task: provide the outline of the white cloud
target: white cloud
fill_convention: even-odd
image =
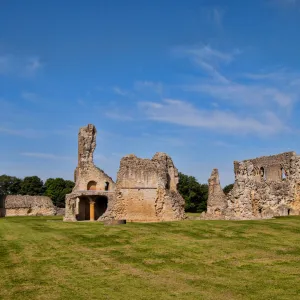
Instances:
[[[113,92],[118,95],[123,96],[128,96],[130,93],[127,91],[120,88],[116,86],[114,87],[113,88]]]
[[[212,20],[218,27],[222,27],[223,17],[224,15],[224,11],[219,8],[213,8],[211,12],[211,16]]]
[[[120,121],[132,121],[133,119],[132,117],[124,112],[121,113],[117,111],[110,111],[105,113],[105,116],[111,119],[117,120]]]
[[[188,91],[200,92],[208,95],[216,99],[221,100],[225,100],[229,102],[234,102],[240,105],[246,104],[247,105],[264,105],[268,103],[276,103],[282,107],[288,107],[295,101],[296,97],[295,93],[289,92],[281,91],[274,87],[266,85],[251,85],[241,84],[233,82],[226,84],[221,84],[213,82],[203,83],[205,84],[188,85],[183,88]]]
[[[24,73],[27,76],[33,76],[42,68],[42,64],[39,57],[31,57],[26,59],[26,63]]]
[[[80,97],[77,101],[77,104],[81,106],[86,106],[86,101],[81,98]]]
[[[40,71],[43,66],[39,57],[26,57],[16,56],[12,54],[0,54],[0,75],[11,76],[29,77],[33,77]]]
[[[238,49],[230,51],[221,51],[208,45],[198,47],[178,47],[173,51],[177,56],[189,59],[201,70],[201,74],[185,85],[168,86],[160,82],[155,82],[147,80],[135,82],[131,91],[126,91],[126,94],[131,94],[134,99],[151,100],[138,103],[142,113],[137,115],[135,110],[131,110],[130,115],[117,110],[105,112],[108,118],[123,121],[130,121],[137,117],[138,121],[145,117],[151,120],[186,126],[204,128],[227,133],[275,134],[290,129],[285,124],[287,117],[292,111],[292,105],[298,100],[300,75],[283,68],[274,69],[270,72],[265,70],[257,72],[236,72],[226,67],[233,62],[237,65],[239,56],[242,52]],[[183,92],[195,92],[199,94],[198,104],[193,96],[193,104],[179,100],[169,99],[161,100],[165,98],[163,94],[173,94],[179,87],[181,96]],[[201,100],[210,101],[204,108],[198,106]],[[125,94],[121,89],[116,91],[120,93]],[[185,97],[189,97],[190,93],[185,93]]]
[[[9,55],[0,55],[0,74],[5,74],[3,75],[10,73],[11,70],[13,66],[12,65],[12,57]]]
[[[241,51],[237,49],[230,52],[226,52],[215,49],[209,46],[201,47],[185,47],[175,50],[192,60],[200,67],[204,74],[196,80],[200,83],[183,85],[183,90],[196,92],[213,97],[215,104],[217,100],[226,100],[229,104],[248,105],[269,105],[277,104],[278,106],[287,108],[291,106],[297,99],[299,91],[291,87],[298,82],[294,80],[299,78],[299,74],[291,72],[285,69],[281,69],[271,72],[248,73],[236,74],[229,73],[224,71],[224,67],[232,62]],[[235,78],[235,80],[229,78]]]
[[[134,90],[137,91],[143,91],[148,90],[152,91],[157,94],[160,95],[162,95],[163,91],[163,84],[159,82],[147,81],[136,81],[134,84]]]
[[[13,129],[4,127],[0,127],[0,134],[3,133],[3,134],[12,135],[18,136],[26,138],[37,138],[42,136],[42,132],[31,129]]]
[[[27,101],[35,103],[40,102],[40,97],[35,93],[29,92],[25,92],[25,91],[21,93],[21,97],[25,100],[27,100]]]
[[[271,3],[282,5],[287,6],[293,6],[299,4],[300,2],[299,0],[270,0]]]
[[[222,132],[237,133],[241,134],[243,133],[266,134],[275,134],[287,129],[286,127],[272,112],[268,111],[256,117],[256,118],[245,115],[239,115],[230,111],[212,110],[198,109],[189,103],[178,100],[166,99],[161,103],[145,102],[141,102],[140,105],[147,117],[152,120],[187,126],[205,128],[215,130]]]
[[[218,69],[220,64],[229,64],[234,60],[235,56],[242,52],[238,49],[231,52],[224,52],[214,49],[209,45],[204,46],[184,47],[179,47],[175,48],[174,52],[178,55],[189,58],[195,65],[199,67],[208,75],[214,79],[220,82],[224,83],[228,83],[231,81],[223,75]]]
[[[65,156],[61,156],[49,153],[31,152],[22,152],[24,153],[19,153],[23,156],[38,158],[43,159],[59,160],[74,159],[71,157]]]
[[[300,78],[296,78],[298,79],[295,79],[291,82],[290,83],[291,86],[299,86],[300,88]]]
[[[232,148],[236,146],[235,145],[231,143],[218,140],[213,143],[213,144],[218,147],[228,148]]]
[[[237,49],[231,52],[225,52],[214,49],[209,45],[203,45],[205,46],[183,47],[179,47],[175,48],[175,54],[177,51],[177,53],[195,60],[195,62],[201,62],[203,61],[214,65],[218,65],[220,62],[224,63],[228,63],[232,62],[235,56],[241,53],[239,49]]]

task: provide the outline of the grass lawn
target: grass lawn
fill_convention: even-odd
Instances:
[[[102,223],[79,222],[75,223],[63,223],[59,217],[8,217],[0,219],[0,299],[129,299],[182,299],[256,299],[300,299],[300,217],[290,217],[259,221],[189,221],[145,224],[131,223],[126,225],[105,227]]]

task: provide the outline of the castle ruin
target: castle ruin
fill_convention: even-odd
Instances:
[[[95,166],[93,162],[93,154],[96,147],[96,129],[94,125],[89,124],[88,126],[80,128],[78,138],[78,165],[75,171],[75,186],[71,194],[66,195],[65,221],[95,220],[99,221],[110,220],[123,220],[139,222],[152,222],[181,220],[185,218],[184,207],[184,200],[177,191],[178,177],[178,171],[174,165],[172,160],[166,153],[156,153],[152,159],[141,159],[132,154],[124,157],[121,160],[116,183],[103,171]]]
[[[288,152],[277,155],[260,157],[239,162],[235,161],[234,164],[235,182],[232,191],[226,196],[221,188],[218,170],[214,169],[208,181],[209,187],[209,195],[207,205],[207,213],[202,215],[204,219],[249,219],[270,218],[275,216],[300,215],[300,156],[297,156],[295,152]]]
[[[57,214],[57,208],[53,205],[52,201],[49,197],[45,196],[40,196],[18,195],[4,195],[0,197],[0,217],[13,216],[53,216]]]

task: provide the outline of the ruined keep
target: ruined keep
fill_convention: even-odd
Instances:
[[[295,152],[287,152],[280,154],[271,156],[267,156],[246,160],[239,162],[235,160],[234,164],[235,182],[232,191],[227,195],[225,195],[220,185],[218,170],[214,169],[208,181],[209,185],[209,195],[207,205],[207,212],[203,214],[203,218],[212,219],[246,219],[269,218],[276,216],[300,215],[300,156],[297,156]]]
[[[56,209],[52,202],[51,198],[44,196],[39,196],[17,195],[5,195],[0,197],[0,217],[11,216],[52,216],[56,214]]]
[[[94,125],[89,124],[88,126],[80,128],[78,138],[78,165],[75,171],[75,186],[71,194],[66,195],[66,207],[64,221],[97,220],[97,221],[110,220],[123,220],[141,222],[151,222],[181,220],[185,218],[184,209],[184,200],[177,191],[178,177],[178,171],[174,165],[172,160],[166,153],[156,153],[152,159],[141,159],[132,154],[124,157],[121,160],[116,183],[103,171],[95,166],[93,162],[93,155],[96,145],[96,129]]]

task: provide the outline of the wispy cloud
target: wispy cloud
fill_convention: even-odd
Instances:
[[[33,103],[37,103],[41,101],[41,99],[37,94],[32,92],[27,92],[25,91],[21,93],[21,96],[23,99]]]
[[[28,128],[21,128],[23,129],[17,128],[17,129],[7,126],[2,126],[4,125],[0,126],[0,135],[8,135],[22,137],[22,138],[35,139],[44,138],[48,136],[55,135],[65,135],[70,136],[71,133],[74,132],[74,128],[73,130],[69,129],[51,130],[46,130],[38,129],[40,130]],[[77,126],[75,129],[77,130]]]
[[[163,84],[159,82],[147,81],[136,81],[134,84],[134,90],[137,91],[142,91],[149,90],[159,95],[162,95],[163,93]]]
[[[223,9],[217,7],[213,7],[215,8],[210,9],[208,13],[208,16],[209,20],[219,28],[222,28],[223,23],[224,11]]]
[[[282,10],[283,9],[289,11],[290,13],[293,12],[299,13],[300,11],[300,0],[266,0],[266,3],[271,7]]]
[[[113,92],[117,95],[124,96],[128,96],[130,93],[129,92],[125,90],[120,88],[121,87],[116,86],[112,88]]]
[[[209,75],[214,79],[219,81],[223,83],[227,83],[231,81],[223,75],[218,69],[219,64],[229,64],[234,60],[235,56],[241,53],[241,52],[238,48],[231,52],[225,52],[214,49],[209,45],[204,46],[184,47],[177,47],[174,49],[174,53],[180,56],[189,58],[196,66],[201,68],[203,71]]]
[[[249,85],[232,82],[225,84],[220,84],[213,82],[201,84],[191,85],[184,86],[184,89],[188,91],[200,92],[209,95],[215,99],[228,101],[229,104],[234,102],[240,105],[265,105],[269,103],[276,103],[282,107],[287,107],[291,105],[294,101],[296,99],[296,95],[291,92],[287,92],[281,91],[276,88],[272,86],[262,85]]]
[[[300,1],[298,0],[270,0],[270,3],[279,5],[284,6],[290,6],[292,7],[298,4],[300,4]]]
[[[239,134],[243,133],[266,134],[275,134],[288,129],[272,112],[268,111],[260,115],[256,118],[247,116],[239,115],[230,111],[212,110],[198,109],[191,104],[180,100],[167,99],[160,103],[152,102],[141,102],[140,105],[149,119],[156,121],[165,122],[187,126],[204,128]]]
[[[24,75],[29,76],[34,76],[42,67],[43,66],[41,62],[39,57],[30,57],[32,58],[28,58],[27,57],[24,71]]]
[[[230,77],[223,67],[229,64],[242,52],[237,49],[230,52],[226,52],[215,49],[209,46],[202,46],[200,47],[184,47],[178,52],[183,54],[189,59],[193,61],[204,72],[196,84],[188,84],[183,86],[183,90],[197,92],[211,97],[215,100],[226,100],[228,103],[242,105],[263,105],[275,103],[281,107],[290,107],[297,99],[299,92],[290,86],[294,79],[299,78],[299,74],[290,73],[286,70],[278,70],[271,72],[262,72],[254,73],[246,72],[242,74],[230,74]]]
[[[133,117],[125,113],[124,111],[121,113],[117,111],[108,111],[110,112],[106,112],[105,115],[107,118],[116,120],[121,121],[132,121],[134,120]]]
[[[43,159],[60,160],[66,160],[73,159],[72,157],[66,156],[62,156],[49,153],[31,152],[22,152],[24,153],[19,153],[23,156],[31,157],[36,158]]]
[[[81,106],[86,106],[86,101],[84,99],[80,98],[78,99],[77,100],[77,104]]]
[[[0,127],[0,135],[2,132],[2,134],[18,136],[26,138],[38,138],[42,136],[42,132],[32,129],[13,129],[4,127]]]
[[[232,148],[236,146],[235,145],[231,143],[218,140],[213,143],[213,144],[218,147],[228,148]]]
[[[41,62],[40,58],[35,56],[29,57],[24,57],[16,56],[12,54],[0,54],[0,75],[11,76],[29,77],[33,77],[42,69],[43,65]]]

